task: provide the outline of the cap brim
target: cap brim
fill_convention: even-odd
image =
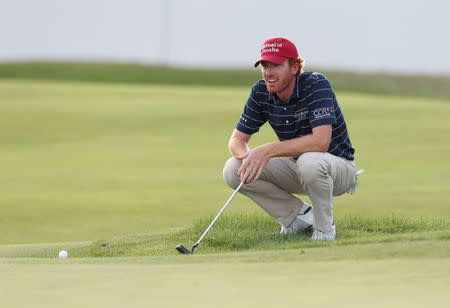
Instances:
[[[254,67],[257,67],[262,61],[266,61],[271,62],[277,64],[283,64],[286,58],[281,56],[275,55],[263,55],[265,56],[261,56],[261,57],[256,63],[255,61]]]

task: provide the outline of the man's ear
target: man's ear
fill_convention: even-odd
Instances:
[[[294,74],[298,74],[297,73],[300,69],[300,64],[297,62],[296,62],[289,68],[291,68],[291,72]]]

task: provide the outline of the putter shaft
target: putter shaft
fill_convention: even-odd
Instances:
[[[221,215],[232,200],[244,184],[242,181],[235,190],[222,208],[207,228],[196,243],[193,246],[191,250],[189,250],[184,246],[180,243],[176,248],[180,253],[185,254],[191,254],[193,253],[195,248],[199,245],[211,228]]]
[[[241,182],[237,188],[235,190],[222,208],[210,224],[204,232],[199,239],[194,245],[194,247],[197,247],[218,219],[235,196],[243,185],[245,183]]]

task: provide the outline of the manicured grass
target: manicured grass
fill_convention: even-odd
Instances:
[[[249,87],[254,84],[255,80],[260,79],[260,70],[252,68],[249,62],[249,69],[207,69],[179,68],[130,64],[94,63],[45,62],[21,62],[17,63],[0,63],[0,78],[7,79],[52,80],[80,81],[110,83],[151,84],[217,86],[226,87],[230,86]],[[400,75],[381,73],[357,73],[337,71],[330,71],[318,69],[318,71],[326,74],[332,82],[334,88],[338,91],[379,94],[377,95],[416,96],[428,98],[441,98],[450,99],[450,76],[408,75]],[[306,67],[306,71],[314,71],[314,68]]]
[[[2,304],[8,307],[95,307],[229,307],[294,307],[298,306],[321,307],[447,307],[450,302],[448,290],[450,262],[448,258],[396,258],[377,260],[372,259],[329,261],[303,260],[303,256],[297,253],[294,261],[282,261],[260,262],[250,259],[243,263],[238,257],[231,262],[217,263],[218,256],[206,260],[199,257],[179,256],[175,259],[159,258],[160,263],[141,263],[139,259],[120,259],[108,264],[75,264],[71,262],[58,262],[54,264],[0,264]],[[194,258],[200,262],[192,264]],[[106,262],[97,258],[97,262]]]
[[[98,245],[106,242],[86,243],[56,244],[49,250],[49,245],[38,244],[30,245],[0,246],[0,261],[2,302],[10,307],[36,306],[53,307],[67,301],[66,307],[92,306],[119,307],[149,305],[153,306],[218,307],[272,307],[276,305],[291,306],[295,305],[347,307],[421,307],[426,304],[445,308],[450,302],[448,291],[450,262],[448,221],[398,218],[374,219],[349,217],[338,222],[341,231],[336,242],[312,243],[303,237],[294,235],[285,237],[270,232],[277,232],[279,227],[263,215],[227,215],[220,220],[217,226],[194,255],[179,255],[173,247],[177,239],[193,241],[194,234],[204,228],[209,219],[201,219],[188,229],[170,234],[139,235],[112,239],[104,249]],[[72,256],[65,260],[56,259],[56,251],[62,247],[68,249]],[[157,252],[158,256],[147,256]]]
[[[251,202],[242,196],[236,198],[194,255],[179,255],[174,248],[178,243],[192,245],[232,192],[222,181],[221,169],[228,156],[226,144],[250,89],[239,87],[218,87],[54,82],[14,80],[0,80],[0,140],[2,152],[0,163],[0,303],[6,307],[201,307],[404,307],[447,307],[450,303],[448,289],[450,273],[449,229],[450,169],[448,136],[450,131],[450,105],[448,100],[374,95],[339,91],[338,95],[357,153],[357,165],[365,169],[356,195],[336,198],[334,203],[338,233],[337,241],[330,243],[310,242],[306,236],[294,235],[283,237],[278,234],[279,227]],[[271,130],[265,126],[252,140],[252,146],[275,138]],[[56,254],[62,247],[69,251],[70,257],[65,260],[56,259]]]
[[[186,227],[200,217],[215,214],[232,192],[222,180],[222,166],[229,155],[226,144],[248,94],[248,88],[231,88],[79,84],[59,82],[1,81],[0,86],[0,103],[3,119],[0,123],[0,138],[2,147],[0,201],[0,244],[84,241],[133,234],[165,232]],[[337,93],[355,146],[358,166],[365,169],[356,195],[337,197],[334,203],[337,219],[347,216],[378,217],[404,217],[449,218],[450,182],[450,144],[446,142],[450,129],[450,105],[445,101],[410,98],[383,97],[350,93]],[[237,196],[228,212],[253,212],[261,210],[243,196]],[[252,146],[275,138],[270,128],[265,127],[252,140]]]

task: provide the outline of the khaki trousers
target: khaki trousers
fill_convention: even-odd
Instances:
[[[357,169],[354,162],[333,155],[329,153],[315,152],[303,153],[298,159],[282,157],[270,159],[259,179],[246,184],[239,191],[254,201],[281,225],[287,227],[294,219],[298,213],[303,212],[307,205],[293,194],[308,195],[312,202],[314,217],[313,227],[323,232],[330,232],[334,221],[332,198],[348,192],[353,192],[357,183]],[[240,184],[240,178],[237,173],[241,164],[240,160],[233,157],[226,162],[223,172],[224,178],[229,187],[235,188]]]

